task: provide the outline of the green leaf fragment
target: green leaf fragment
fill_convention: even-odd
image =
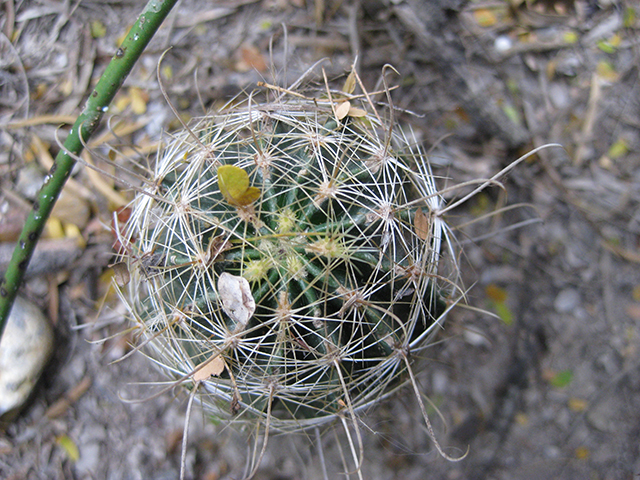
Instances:
[[[568,44],[576,44],[579,38],[576,32],[574,31],[568,31],[563,34],[563,40]]]
[[[628,6],[625,11],[623,15],[623,26],[626,28],[630,28],[634,27],[635,24],[637,19],[636,11],[635,11],[634,7],[630,6]]]
[[[56,442],[65,452],[71,461],[72,459],[73,463],[78,461],[80,457],[79,450],[77,446],[73,440],[68,436],[68,435],[64,434],[56,437]]]
[[[513,324],[513,314],[507,304],[503,302],[499,303],[495,303],[494,306],[496,313],[505,324],[509,326]]]
[[[623,138],[619,138],[612,144],[608,151],[608,157],[612,159],[616,159],[621,157],[625,155],[629,152],[629,146],[627,141]]]
[[[507,105],[504,105],[503,110],[507,117],[514,123],[518,125],[521,125],[521,118],[519,113],[516,109],[516,108],[509,104],[505,104]]]
[[[106,26],[102,22],[98,20],[95,20],[91,22],[90,27],[91,34],[93,38],[103,38],[106,34]]]
[[[563,370],[558,372],[551,378],[549,382],[553,387],[558,388],[563,388],[567,386],[572,382],[573,378],[573,370]]]

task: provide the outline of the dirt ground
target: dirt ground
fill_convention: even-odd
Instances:
[[[178,126],[158,85],[156,69],[160,55],[170,46],[161,67],[168,98],[185,117],[198,115],[262,81],[287,86],[320,58],[329,78],[341,83],[357,55],[359,72],[366,86],[375,89],[385,63],[393,65],[399,75],[389,74],[400,123],[417,131],[442,187],[491,176],[532,148],[557,142],[509,172],[501,188],[488,189],[447,216],[462,247],[461,262],[470,308],[459,308],[451,314],[419,377],[420,385],[442,414],[432,414],[438,440],[452,456],[469,451],[467,458],[455,464],[438,457],[421,422],[415,399],[404,390],[362,417],[365,446],[364,479],[632,479],[640,475],[640,99],[639,67],[640,7],[634,0],[425,1],[407,0],[281,0],[210,2],[183,0],[172,12],[119,94],[102,133],[119,132],[92,145],[105,158],[105,142],[129,159],[152,153],[162,132]],[[0,477],[10,479],[173,479],[179,476],[181,443],[187,398],[177,390],[142,402],[124,402],[123,398],[143,398],[153,393],[143,383],[162,379],[141,354],[110,365],[126,351],[126,337],[105,338],[125,328],[124,311],[112,296],[102,305],[112,240],[108,227],[114,204],[131,193],[79,167],[57,216],[61,226],[76,225],[87,245],[64,247],[69,259],[63,267],[45,264],[27,283],[24,293],[47,311],[59,335],[57,352],[27,410],[0,437]],[[44,176],[48,156],[57,153],[56,137],[81,109],[86,96],[145,3],[137,0],[60,2],[8,0],[1,13],[0,158],[3,243],[11,241],[29,207],[29,192]],[[314,432],[272,438],[256,479],[323,479],[323,463],[330,478],[344,478],[336,441],[331,430],[323,433],[320,450]],[[241,431],[209,424],[196,409],[190,424],[186,477],[207,480],[241,478],[249,450]],[[469,188],[449,191],[448,203],[462,196]],[[479,312],[479,308],[497,313],[497,318]],[[322,81],[318,67],[310,79]]]

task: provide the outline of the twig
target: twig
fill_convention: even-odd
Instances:
[[[3,331],[14,300],[40,235],[58,197],[75,164],[74,156],[77,158],[86,143],[96,129],[114,97],[147,45],[175,4],[178,0],[167,0],[163,1],[150,0],[112,59],[89,98],[83,111],[76,121],[64,144],[47,176],[28,217],[9,265],[0,284],[0,338]]]

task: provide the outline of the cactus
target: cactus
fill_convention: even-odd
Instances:
[[[121,289],[148,355],[174,379],[192,389],[199,385],[198,400],[217,417],[260,422],[280,431],[298,430],[353,413],[374,403],[407,382],[415,352],[425,348],[448,308],[445,301],[455,290],[455,268],[443,273],[443,255],[453,264],[447,228],[438,213],[442,206],[429,165],[412,137],[381,117],[368,97],[326,92],[314,98],[278,89],[275,101],[256,104],[250,99],[219,114],[206,116],[175,136],[157,160],[152,183],[133,201],[131,215],[123,234],[129,246],[126,260],[132,281]]]

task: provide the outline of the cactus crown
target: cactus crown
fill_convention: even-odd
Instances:
[[[200,383],[200,402],[217,416],[266,421],[279,430],[300,429],[371,404],[406,381],[409,353],[423,348],[445,312],[444,296],[451,290],[438,269],[443,248],[449,248],[446,226],[438,215],[440,203],[428,162],[405,133],[385,123],[371,105],[345,93],[340,101],[281,94],[276,101],[258,106],[250,102],[201,119],[188,131],[176,135],[156,163],[154,189],[135,198],[126,234],[134,251],[128,258],[131,281],[123,294],[145,340],[149,355],[172,376],[190,388]]]

